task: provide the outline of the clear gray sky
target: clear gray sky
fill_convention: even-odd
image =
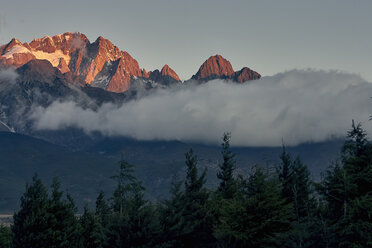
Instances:
[[[372,0],[235,0],[229,1],[223,0],[138,0],[128,1],[92,0],[88,1],[70,0],[49,1],[43,0],[0,0],[0,44],[8,43],[13,36],[24,42],[29,42],[34,38],[63,33],[67,31],[84,33],[92,42],[100,35],[110,40],[121,49],[129,52],[139,63],[141,67],[150,70],[161,68],[166,62],[184,79],[190,78],[208,57],[218,53],[230,60],[235,70],[248,66],[265,76],[296,68],[334,69],[359,74],[372,83]]]

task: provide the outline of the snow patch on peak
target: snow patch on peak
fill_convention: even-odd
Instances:
[[[71,59],[72,58],[68,55],[64,54],[61,50],[57,50],[53,53],[49,53],[41,51],[36,51],[32,50],[32,51],[25,47],[21,45],[17,45],[13,47],[10,50],[2,56],[3,57],[7,59],[10,59],[14,58],[14,54],[31,54],[35,56],[36,58],[41,60],[44,59],[49,61],[54,67],[58,67],[60,61],[62,57],[68,65]]]
[[[61,50],[57,50],[53,53],[49,53],[41,51],[32,51],[32,54],[38,59],[45,59],[49,61],[54,67],[58,67],[59,63],[61,58],[63,58],[68,65],[72,57],[69,57],[71,56],[64,54]]]
[[[3,57],[5,57],[7,59],[13,58],[13,55],[16,54],[29,53],[33,53],[30,50],[25,47],[20,45],[15,45],[17,46],[12,47],[9,51],[2,56]]]

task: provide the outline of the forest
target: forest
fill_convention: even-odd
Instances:
[[[84,208],[83,212],[78,214],[73,198],[67,193],[62,191],[60,181],[56,177],[49,188],[35,175],[30,183],[26,184],[25,191],[21,198],[19,210],[14,213],[12,226],[0,226],[0,247],[28,248],[53,247],[117,248],[126,247],[299,247],[372,247],[372,144],[368,141],[366,133],[360,124],[353,124],[348,132],[338,160],[330,164],[324,173],[320,182],[313,182],[307,166],[300,159],[288,153],[284,145],[280,158],[280,164],[272,168],[255,164],[245,176],[236,172],[235,154],[230,149],[231,134],[225,133],[222,138],[221,151],[222,158],[217,175],[218,187],[211,189],[206,187],[206,169],[199,168],[197,154],[191,149],[185,154],[186,178],[174,177],[169,199],[155,202],[144,197],[146,190],[134,175],[135,166],[122,159],[118,163],[118,173],[112,177],[117,185],[112,195],[106,196],[103,191],[97,196],[94,209]]]

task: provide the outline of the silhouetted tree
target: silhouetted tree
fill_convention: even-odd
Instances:
[[[51,232],[49,225],[50,220],[49,203],[47,189],[39,178],[35,175],[33,178],[32,184],[26,184],[26,190],[21,199],[21,207],[19,211],[14,214],[13,219],[14,223],[12,227],[13,237],[13,248],[30,248],[49,247],[50,242],[51,242],[49,233]]]
[[[218,188],[218,190],[221,194],[224,199],[230,199],[235,196],[234,195],[236,192],[236,183],[234,179],[233,173],[236,168],[236,164],[234,159],[235,155],[230,149],[230,145],[231,135],[230,133],[224,133],[223,138],[222,149],[221,153],[222,155],[223,161],[219,166],[220,171],[217,174],[217,178],[220,179],[220,184]]]
[[[0,225],[0,248],[11,248],[12,243],[12,239],[13,235],[11,230],[10,228],[5,226],[1,224]]]
[[[105,239],[105,235],[104,230],[100,222],[100,220],[98,216],[93,213],[89,211],[89,210],[85,205],[84,210],[84,212],[80,219],[82,247],[87,248],[102,248],[104,244]]]

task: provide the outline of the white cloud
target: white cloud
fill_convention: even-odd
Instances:
[[[82,128],[87,132],[98,131],[105,135],[111,136],[122,135],[144,140],[160,139],[167,140],[179,140],[218,143],[223,132],[230,131],[233,137],[233,145],[256,146],[275,146],[280,145],[283,138],[288,145],[295,145],[303,142],[322,141],[334,136],[344,136],[350,125],[352,119],[362,122],[366,130],[372,133],[372,124],[367,122],[372,111],[372,85],[356,75],[332,71],[328,72],[308,70],[304,71],[293,70],[244,84],[229,83],[219,80],[215,80],[199,86],[192,85],[170,90],[160,90],[149,96],[126,103],[121,106],[110,104],[105,104],[96,111],[81,108],[75,102],[55,102],[47,108],[36,107],[31,116],[36,129],[59,129],[71,126]]]
[[[15,71],[15,70],[11,68],[6,68],[8,69],[0,69],[0,83],[6,82],[7,83],[15,83],[16,79],[17,79],[18,75]]]

